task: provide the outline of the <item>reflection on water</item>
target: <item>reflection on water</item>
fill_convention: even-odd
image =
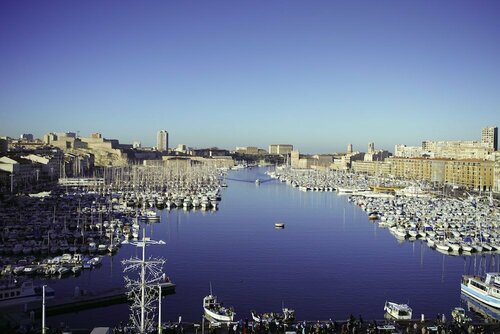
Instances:
[[[252,309],[262,312],[279,311],[282,303],[296,310],[297,319],[345,319],[351,314],[362,314],[364,318],[379,319],[383,317],[383,307],[386,300],[410,304],[416,316],[422,314],[433,316],[439,313],[448,313],[460,303],[460,281],[463,274],[498,270],[498,255],[447,256],[431,249],[422,241],[397,240],[385,229],[368,220],[365,212],[348,201],[348,197],[329,192],[302,192],[276,180],[269,180],[261,167],[231,172],[218,211],[212,212],[175,210],[162,212],[162,222],[147,226],[147,234],[153,238],[167,241],[165,246],[147,248],[151,256],[161,256],[167,259],[165,271],[177,285],[176,294],[166,298],[162,304],[162,319],[176,320],[180,314],[185,321],[200,320],[202,313],[202,299],[209,291],[209,282],[213,284],[214,292],[224,304],[234,306],[239,319],[249,318]],[[57,281],[54,285],[58,294],[72,294],[75,285],[85,289],[97,290],[123,284],[120,260],[135,255],[135,247],[123,245],[117,255],[105,258],[101,270],[85,271],[80,277]],[[99,325],[113,325],[128,318],[127,305],[117,305],[101,310],[82,311],[78,314],[53,317],[48,321],[58,324],[61,320],[71,324],[86,323],[86,319],[94,319]],[[286,228],[278,231],[274,226],[275,222],[285,222]],[[262,181],[259,186],[254,183],[257,178]]]

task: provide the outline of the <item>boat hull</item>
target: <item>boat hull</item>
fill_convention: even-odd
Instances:
[[[461,282],[461,291],[465,294],[471,297],[476,299],[481,302],[489,306],[491,306],[495,308],[500,309],[500,299],[487,295],[469,287]]]
[[[207,308],[204,308],[205,315],[210,318],[217,321],[224,322],[232,322],[233,320],[233,316],[228,316],[219,314]]]

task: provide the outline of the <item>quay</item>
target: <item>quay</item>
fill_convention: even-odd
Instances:
[[[117,304],[129,302],[125,287],[119,287],[102,291],[96,291],[76,290],[77,296],[63,296],[46,300],[46,315],[52,315],[61,314],[88,309],[107,306]],[[42,313],[42,305],[41,301],[35,301],[27,304],[6,308],[4,309],[0,308],[0,313],[10,314],[16,317],[22,317],[21,313],[28,313],[32,311],[38,316]],[[170,295],[175,294],[175,284],[170,282],[162,283],[162,295]]]
[[[50,299],[46,301],[46,311],[47,315],[61,314],[86,309],[111,305],[128,302],[128,298],[124,287],[119,287],[108,290],[96,292],[92,292],[82,291],[79,296],[74,296]],[[162,295],[170,295],[175,293],[175,283],[162,283]],[[31,309],[38,313],[41,313],[41,303],[37,302],[36,306]]]
[[[169,322],[163,323],[161,333],[166,334],[349,334],[353,333],[362,334],[403,334],[407,333],[444,334],[493,334],[500,333],[500,323],[474,322],[462,325],[451,322],[443,323],[436,320],[427,320],[423,321],[416,319],[404,321],[372,320],[347,319],[335,321],[331,320],[321,321],[317,320],[301,321],[289,324],[272,324],[268,325],[245,321],[241,320],[230,324],[212,325],[206,320],[199,322]],[[117,334],[137,334],[135,330],[125,327],[70,328],[61,323],[62,328],[51,328],[48,333],[92,334],[96,333]],[[19,333],[17,329],[10,329],[0,326],[2,333]],[[34,329],[23,331],[23,333],[40,333],[35,328],[38,324],[38,318],[36,323],[31,323]]]
[[[186,324],[188,323],[176,324],[170,324],[162,329],[162,333],[175,334],[187,333],[192,334],[267,334],[271,333],[276,334],[345,334],[356,333],[360,334],[407,333],[424,333],[428,334],[437,333],[455,333],[459,334],[468,333],[499,333],[500,329],[500,323],[471,322],[465,325],[460,325],[452,322],[444,323],[431,319],[423,321],[416,319],[403,321],[381,320],[362,320],[354,318],[349,319],[334,321],[330,319],[325,321],[315,320],[305,320],[287,324],[276,325],[276,324],[265,325],[253,322],[241,321],[229,325],[211,326],[205,321],[198,323]],[[124,330],[123,333],[129,333]]]

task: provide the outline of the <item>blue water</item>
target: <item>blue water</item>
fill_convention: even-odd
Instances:
[[[218,211],[212,212],[175,210],[162,212],[162,222],[146,226],[148,235],[167,244],[148,247],[148,255],[164,257],[167,261],[164,270],[177,285],[176,294],[165,298],[162,305],[163,320],[177,320],[180,315],[184,321],[200,321],[202,314],[202,299],[209,291],[210,282],[219,300],[235,308],[238,319],[249,318],[252,309],[262,312],[279,311],[282,303],[296,310],[297,319],[346,319],[350,314],[361,315],[366,319],[382,319],[385,300],[411,304],[415,318],[423,313],[428,317],[435,317],[439,312],[449,314],[452,308],[463,305],[460,296],[460,277],[465,273],[498,270],[500,255],[446,256],[429,248],[422,241],[400,243],[385,229],[368,220],[365,212],[348,201],[347,197],[328,192],[301,192],[275,180],[256,185],[254,179],[268,180],[263,167],[230,172]],[[71,294],[75,286],[96,291],[123,284],[121,260],[137,254],[138,249],[131,245],[123,245],[116,256],[105,258],[100,269],[85,272],[79,277],[49,282],[60,295]],[[128,305],[116,305],[109,307],[50,317],[49,324],[64,322],[73,327],[89,327],[89,320],[92,325],[111,326],[128,320]],[[286,229],[278,230],[273,227],[275,222],[286,222]]]

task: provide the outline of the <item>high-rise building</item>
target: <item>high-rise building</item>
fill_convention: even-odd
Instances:
[[[496,127],[490,126],[492,127],[486,127],[482,129],[481,137],[481,141],[482,143],[487,145],[487,147],[496,151],[498,150],[498,128]]]
[[[349,154],[353,152],[353,146],[352,144],[348,144],[347,147],[347,153]]]
[[[157,150],[161,152],[167,152],[168,150],[168,132],[165,130],[161,130],[157,132]]]

